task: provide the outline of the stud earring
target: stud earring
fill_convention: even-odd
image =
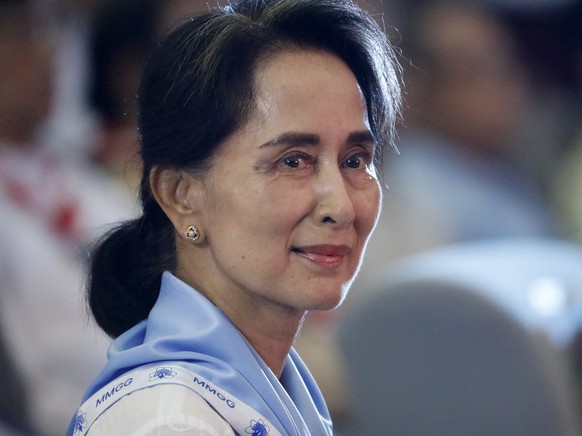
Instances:
[[[186,231],[185,234],[186,239],[190,240],[191,242],[195,242],[199,240],[201,236],[201,231],[200,233],[199,229],[194,226],[189,226]]]

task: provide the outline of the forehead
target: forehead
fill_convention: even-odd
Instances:
[[[301,118],[299,112],[304,110],[305,116],[312,116],[317,112],[327,112],[331,116],[345,117],[349,115],[360,117],[365,109],[365,100],[354,74],[346,64],[336,56],[323,51],[309,50],[282,51],[260,65],[255,74],[256,107],[259,113],[272,119],[277,113],[293,113],[294,117]]]
[[[268,87],[292,87],[303,88],[306,84],[306,80],[318,80],[330,86],[338,86],[345,87],[346,83],[357,86],[357,82],[353,73],[343,60],[330,53],[314,49],[292,49],[278,52],[259,64],[255,74],[255,85],[258,91],[273,91]]]

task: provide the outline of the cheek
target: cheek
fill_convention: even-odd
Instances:
[[[273,249],[275,245],[280,246],[285,243],[308,209],[306,196],[297,190],[291,189],[280,190],[273,186],[268,186],[261,189],[251,186],[243,186],[239,184],[235,189],[217,193],[216,198],[221,199],[213,206],[213,211],[208,218],[209,225],[219,237],[227,236],[238,241],[247,240],[247,247],[263,250],[267,249]]]
[[[313,202],[313,195],[311,191],[311,187],[303,183],[298,183],[282,178],[275,178],[269,181],[258,181],[247,186],[247,188],[237,189],[237,198],[245,200],[238,206],[248,210],[250,215],[263,218],[264,222],[256,222],[260,226],[288,228],[289,226],[298,223],[303,216],[307,215]]]
[[[369,237],[377,222],[380,213],[381,193],[379,185],[375,180],[373,187],[361,195],[360,194],[354,202],[356,217],[355,227],[359,237],[365,240]]]

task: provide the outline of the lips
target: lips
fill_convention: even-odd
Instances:
[[[296,247],[290,250],[299,256],[310,261],[323,266],[332,267],[340,265],[345,255],[346,255],[351,251],[350,247],[343,245],[330,245],[327,244],[323,245],[318,245],[302,247]]]

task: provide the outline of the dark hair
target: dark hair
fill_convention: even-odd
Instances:
[[[346,63],[354,74],[366,99],[370,125],[380,150],[392,143],[400,105],[400,89],[397,61],[385,35],[372,18],[349,0],[239,0],[226,7],[191,19],[169,34],[152,53],[146,65],[139,94],[139,123],[143,169],[140,194],[143,211],[141,218],[128,222],[106,236],[94,253],[89,294],[90,307],[99,325],[114,338],[147,317],[158,296],[162,271],[176,269],[175,232],[171,223],[154,199],[150,189],[149,178],[152,167],[183,168],[193,171],[205,171],[216,148],[246,122],[254,109],[254,76],[259,64],[282,51],[304,49],[321,50],[336,55]],[[382,158],[379,150],[376,160]]]

